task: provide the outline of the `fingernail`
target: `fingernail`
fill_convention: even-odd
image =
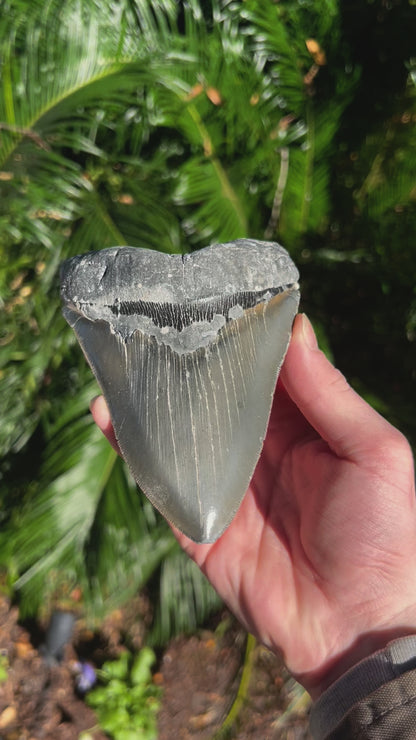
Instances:
[[[318,350],[318,344],[314,330],[312,325],[309,319],[305,314],[301,314],[302,322],[302,331],[304,340],[309,349],[314,350]]]

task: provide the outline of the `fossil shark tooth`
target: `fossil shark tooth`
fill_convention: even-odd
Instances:
[[[107,401],[119,446],[139,486],[162,514],[184,533],[197,542],[214,542],[231,522],[243,498],[260,453],[267,426],[275,384],[290,340],[291,326],[299,304],[298,271],[286,251],[279,244],[242,239],[225,244],[216,244],[189,255],[170,255],[133,247],[110,248],[69,259],[62,265],[61,284],[64,316],[74,331]]]

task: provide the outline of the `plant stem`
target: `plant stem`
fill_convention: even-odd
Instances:
[[[271,239],[276,231],[279,222],[281,207],[288,176],[289,168],[289,147],[283,147],[280,149],[281,165],[271,212],[270,218],[264,234],[264,239]]]
[[[246,647],[243,668],[237,694],[227,715],[219,730],[215,734],[212,740],[221,740],[226,737],[236,723],[239,715],[243,708],[246,701],[254,662],[255,650],[257,643],[256,638],[249,633],[247,637]]]

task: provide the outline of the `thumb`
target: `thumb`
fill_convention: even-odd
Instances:
[[[387,431],[394,434],[396,430],[364,401],[349,385],[344,377],[329,361],[319,349],[314,331],[310,322],[306,315],[300,313],[295,319],[291,341],[280,376],[282,382],[288,394],[308,421],[338,456],[358,460],[383,437],[384,439]]]

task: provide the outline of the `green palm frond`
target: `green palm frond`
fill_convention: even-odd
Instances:
[[[58,596],[68,598],[74,586],[82,586],[86,613],[96,617],[137,591],[148,579],[172,547],[173,537],[166,524],[157,516],[149,503],[140,498],[122,462],[85,412],[86,401],[93,395],[95,385],[89,384],[60,418],[47,429],[49,440],[45,448],[40,478],[26,503],[0,535],[0,560],[9,562],[13,571],[19,574],[14,587],[21,593],[22,608],[32,612],[40,607],[45,598],[52,600]]]
[[[125,19],[118,27],[103,12],[85,16],[81,3],[70,2],[57,9],[53,2],[43,17],[27,24],[24,48],[15,49],[17,42],[9,39],[3,42],[3,81],[0,98],[0,170],[10,173],[9,202],[22,191],[30,201],[35,212],[41,209],[40,200],[46,198],[43,209],[48,210],[49,202],[54,201],[54,212],[63,211],[62,217],[74,217],[74,209],[87,184],[82,176],[82,164],[86,156],[104,157],[103,152],[97,146],[91,136],[97,109],[105,99],[109,101],[114,111],[124,108],[138,86],[148,79],[147,66],[144,61],[146,49],[136,43]],[[63,156],[62,152],[69,150],[70,156]]]
[[[131,163],[127,162],[125,169],[116,179],[110,165],[103,167],[97,172],[91,169],[88,174],[94,180],[94,187],[85,195],[82,205],[82,218],[75,227],[68,249],[71,254],[81,253],[111,246],[128,244],[145,248],[168,252],[182,252],[184,248],[179,220],[176,214],[168,207],[169,201],[168,193],[164,204],[162,191],[167,189],[156,184],[153,169],[145,161],[136,163],[141,175],[128,176],[132,170]]]
[[[2,561],[6,551],[11,559],[17,572],[24,574],[18,583],[19,587],[31,582],[34,596],[41,580],[53,565],[77,561],[90,528],[98,501],[108,481],[115,463],[115,454],[85,415],[79,416],[79,408],[82,404],[79,398],[69,414],[70,425],[53,434],[47,450],[48,454],[41,473],[36,494],[21,511],[15,513],[16,519],[11,524],[14,536],[2,534],[1,541]]]
[[[158,591],[159,595],[150,638],[151,643],[155,645],[165,644],[171,635],[193,632],[215,610],[219,608],[222,602],[212,587],[196,565],[176,544],[168,557],[162,561]]]
[[[282,6],[272,3],[262,3],[255,0],[249,0],[244,5],[241,15],[248,22],[245,32],[250,40],[251,47],[260,67],[265,75],[269,89],[268,97],[276,108],[284,113],[291,113],[297,116],[302,114],[304,101],[303,80],[303,75],[307,68],[307,51],[298,41],[293,39],[290,34],[290,26],[284,17],[290,10],[286,3]]]
[[[333,152],[333,143],[339,119],[346,103],[344,101],[337,105],[334,100],[329,110],[321,110],[309,103],[306,112],[306,137],[300,146],[289,148],[288,176],[283,198],[280,231],[290,243],[295,243],[301,235],[310,232],[323,232],[326,227],[330,211],[330,172],[327,161]],[[293,219],[294,212],[299,216],[297,221]]]
[[[160,563],[168,559],[175,546],[175,540],[167,524],[135,486],[128,473],[125,465],[119,459],[113,469],[111,477],[101,496],[83,553],[85,572],[80,582],[84,582],[85,610],[88,616],[96,618],[117,607],[139,591],[158,570]]]
[[[344,53],[337,45],[340,34],[340,8],[337,0],[329,0],[321,4],[311,1],[304,3],[290,2],[277,5],[250,0],[244,5],[243,16],[248,22],[247,32],[256,55],[260,58],[279,96],[279,106],[286,114],[290,123],[288,127],[276,128],[274,134],[278,150],[284,148],[284,165],[288,172],[279,180],[282,163],[276,162],[274,199],[280,199],[276,227],[277,235],[286,243],[294,245],[307,233],[324,230],[329,215],[330,193],[329,163],[340,118],[350,100],[357,81],[357,72],[351,67],[346,73]],[[306,80],[314,61],[305,43],[312,38],[317,39],[325,55],[322,69],[316,68],[311,83]],[[330,98],[327,93],[322,103],[320,90],[322,73],[325,79],[323,84],[332,88]],[[322,72],[327,63],[330,72]]]
[[[80,4],[72,2],[64,5],[57,13],[54,6],[41,20],[37,18],[27,26],[24,52],[17,53],[12,42],[3,43],[4,74],[0,107],[0,119],[5,127],[0,148],[0,166],[4,166],[24,139],[30,138],[42,148],[50,146],[48,139],[59,132],[63,138],[62,143],[65,147],[65,127],[60,129],[59,124],[64,121],[68,130],[67,116],[69,111],[74,125],[83,120],[83,106],[90,107],[100,102],[103,92],[110,89],[114,102],[126,100],[126,95],[138,82],[131,79],[139,71],[132,66],[133,52],[124,26],[108,25],[108,18],[97,15],[84,18]],[[102,35],[103,25],[107,32]]]
[[[213,240],[226,241],[248,235],[248,224],[242,195],[232,183],[226,171],[219,160],[214,157],[208,159],[198,158],[188,160],[181,170],[180,181],[175,193],[175,202],[179,205],[193,206],[192,215],[185,224],[190,233],[197,232],[201,241],[208,243]]]
[[[17,252],[15,261],[9,258],[6,250],[0,250],[0,273],[2,277],[1,293],[3,298],[4,321],[1,334],[2,348],[0,355],[0,411],[3,421],[0,430],[0,456],[6,454],[11,448],[15,453],[22,448],[36,427],[48,403],[48,389],[54,373],[75,342],[61,315],[56,277],[63,251],[62,241],[51,255],[47,248],[38,248],[36,254],[31,254],[29,250]]]

